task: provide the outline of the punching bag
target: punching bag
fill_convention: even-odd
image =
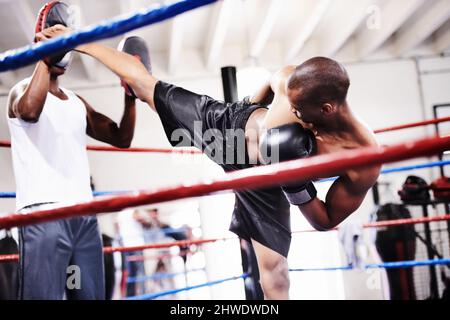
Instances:
[[[415,230],[413,225],[403,225],[399,226],[382,228],[377,229],[376,240],[375,244],[380,256],[384,262],[390,262],[415,260],[416,242]],[[394,268],[392,269],[386,269],[389,283],[390,294],[391,300],[415,300],[416,298],[413,277],[413,268]],[[410,212],[405,206],[397,204],[386,204],[379,207],[376,213],[377,221],[396,220],[396,219],[411,218]]]
[[[0,300],[16,300],[18,297],[18,271],[19,267],[18,262],[10,262],[0,263]],[[0,239],[0,255],[18,254],[19,252],[17,243],[8,231],[6,237]]]

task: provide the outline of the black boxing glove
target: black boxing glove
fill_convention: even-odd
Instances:
[[[293,123],[270,129],[262,136],[259,147],[262,160],[264,164],[274,163],[309,157],[317,152],[317,147],[315,135],[311,130],[303,128],[301,124],[297,123]],[[311,181],[305,181],[301,183],[292,183],[281,185],[282,189],[290,203],[294,205],[302,205],[308,203],[316,197],[317,193],[316,189]]]

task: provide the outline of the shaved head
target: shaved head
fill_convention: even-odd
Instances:
[[[287,84],[289,97],[292,103],[296,106],[310,105],[313,106],[320,106],[326,103],[333,103],[341,104],[345,103],[350,82],[348,75],[344,67],[336,61],[325,57],[315,57],[296,67],[289,79]]]

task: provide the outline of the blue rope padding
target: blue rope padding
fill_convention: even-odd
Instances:
[[[93,191],[93,196],[98,197],[96,196],[114,195],[118,195],[132,192],[130,191],[95,191],[94,193]],[[16,197],[16,193],[14,192],[0,192],[0,198],[14,198]]]
[[[94,197],[101,196],[114,195],[118,195],[132,192],[130,191],[122,190],[118,190],[116,191],[94,191],[93,194]]]
[[[440,166],[445,166],[450,164],[450,160],[446,160],[444,161],[438,161],[421,164],[406,166],[399,167],[381,170],[380,174],[384,175],[385,174],[407,171],[411,170],[420,169],[430,168]],[[331,177],[329,178],[321,179],[315,182],[319,183],[336,181],[337,177]]]
[[[25,66],[49,56],[71,50],[79,45],[117,36],[141,27],[156,23],[173,17],[180,14],[217,1],[218,0],[183,0],[172,4],[159,7],[155,9],[151,8],[125,16],[121,16],[103,21],[97,25],[85,27],[72,33],[57,38],[8,51],[0,55],[0,72],[16,69]]]
[[[203,287],[211,286],[230,281],[239,280],[237,279],[245,278],[249,275],[247,274],[243,274],[241,275],[223,279],[209,282],[193,286],[186,287],[178,289],[169,290],[155,293],[140,295],[139,296],[127,297],[126,300],[150,300],[158,298],[164,296],[178,293],[179,292],[187,291]]]
[[[14,192],[0,192],[0,198],[14,198],[16,197],[16,193]]]
[[[421,266],[438,265],[446,265],[450,264],[450,258],[445,259],[441,259],[418,261],[387,262],[378,264],[369,264],[363,267],[366,269],[395,268],[408,268]],[[198,288],[219,284],[225,282],[247,277],[247,274],[243,274],[243,275],[215,281],[205,283],[199,285],[165,291],[126,298],[128,300],[149,300],[157,298],[163,296],[173,294],[184,291],[192,290]],[[322,271],[352,270],[356,268],[350,265],[348,266],[337,267],[317,268],[299,268],[289,269],[290,272],[299,272]]]
[[[394,168],[386,169],[381,170],[381,174],[386,174],[398,172],[407,171],[411,170],[429,168],[439,166],[445,166],[450,164],[450,160],[446,160],[442,161],[437,161],[421,164],[406,166]]]
[[[450,257],[445,259],[424,260],[422,261],[412,261],[392,262],[388,262],[377,264],[370,264],[365,266],[366,269],[383,268],[389,269],[396,268],[408,268],[421,266],[440,265],[445,265],[450,264]]]
[[[303,272],[320,271],[332,271],[347,270],[351,270],[354,268],[350,265],[348,266],[336,267],[318,268],[299,268],[289,269],[290,272]]]
[[[201,271],[205,271],[205,269],[203,268],[198,268],[196,269],[192,269],[185,272],[180,272],[170,273],[160,272],[147,276],[134,277],[130,277],[127,279],[127,283],[137,283],[144,282],[150,280],[157,280],[164,279],[173,278],[177,276],[186,274],[187,273],[192,273]]]
[[[364,269],[397,268],[408,268],[421,266],[438,265],[450,265],[450,258],[445,259],[440,259],[417,261],[408,261],[392,262],[388,262],[377,264],[369,264],[364,266]],[[248,277],[248,274],[242,274],[244,275],[232,277],[220,280],[208,282],[203,284],[176,289],[164,291],[156,293],[140,295],[139,296],[127,297],[126,300],[149,300],[168,295],[174,294],[179,292],[186,291],[208,286],[211,286],[225,282],[239,279]],[[290,272],[295,272],[326,271],[349,270],[356,269],[350,265],[348,266],[335,267],[319,268],[297,268],[289,269]]]
[[[450,264],[450,257],[445,259],[438,259],[418,261],[413,260],[411,261],[387,262],[378,264],[369,264],[362,267],[365,269],[378,269],[385,268],[383,269],[402,268],[409,268],[421,266],[440,265],[446,265]],[[335,267],[319,268],[302,268],[288,269],[292,272],[327,271],[350,270],[356,269],[350,265],[348,266]]]

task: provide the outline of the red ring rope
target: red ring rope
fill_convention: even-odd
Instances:
[[[448,220],[450,220],[450,214],[446,215],[430,217],[410,218],[409,218],[393,220],[372,222],[364,224],[364,228],[374,228],[387,227],[403,225],[416,224],[441,221]]]
[[[202,154],[202,152],[197,149],[181,148],[174,148],[170,149],[160,148],[143,148],[133,147],[124,149],[107,146],[97,146],[89,145],[88,147],[87,145],[87,150],[94,151],[104,151],[127,152],[135,152],[158,153],[170,153],[193,154]]]
[[[125,148],[119,148],[108,146],[101,146],[89,145],[86,150],[95,151],[125,152],[135,152],[158,153],[165,153],[188,154],[201,154],[203,153],[199,150],[188,148],[141,148],[137,147]],[[374,133],[380,133],[421,126],[440,123],[450,121],[450,117],[444,117],[435,119],[416,122],[400,125],[385,128],[374,130]],[[11,147],[11,142],[4,140],[0,140],[0,147]]]
[[[88,145],[86,149],[90,151],[97,151],[120,152],[127,152],[150,153],[165,153],[188,154],[202,154],[202,152],[196,149],[190,148],[144,148],[136,147],[124,148],[120,148],[109,146],[102,146]],[[11,147],[11,142],[4,140],[0,140],[0,147]]]
[[[148,244],[140,246],[126,247],[104,247],[103,249],[104,253],[121,252],[139,251],[147,249],[156,249],[167,248],[175,246],[186,246],[194,244],[198,244],[198,245],[215,242],[222,240],[228,240],[237,239],[237,237],[230,237],[226,238],[207,239],[193,240],[186,240],[155,244]],[[450,220],[450,214],[431,217],[413,218],[401,219],[368,223],[363,225],[364,228],[373,228],[414,224],[443,221]],[[19,254],[11,254],[9,255],[0,255],[0,262],[14,262],[19,260]],[[301,230],[299,231],[294,231],[291,233],[318,232],[315,230]],[[137,260],[131,259],[128,261],[140,261],[141,256],[130,256],[129,258],[133,257]],[[184,255],[183,252],[172,256],[180,256]],[[142,260],[146,259],[142,256]]]
[[[211,243],[223,240],[227,240],[238,239],[235,237],[231,237],[227,238],[206,239],[190,240],[186,240],[176,241],[165,243],[147,244],[138,246],[122,247],[103,247],[103,253],[123,252],[140,251],[148,249],[157,249],[168,248],[176,246],[181,247],[195,244],[200,245],[204,244]],[[19,259],[19,254],[11,254],[9,255],[0,255],[0,262],[13,262]]]
[[[13,262],[15,262],[19,260],[19,254],[10,254],[8,255],[0,255],[0,263]]]
[[[408,218],[392,220],[374,222],[363,224],[363,228],[375,228],[388,227],[404,225],[415,224],[443,221],[450,220],[450,214],[445,214],[447,215],[442,215],[438,216],[430,217]],[[310,229],[306,230],[293,231],[292,233],[301,233],[318,232],[314,229]],[[337,231],[339,228],[333,228],[328,231]]]
[[[0,229],[33,224],[77,216],[95,215],[101,213],[120,211],[127,208],[164,202],[186,198],[201,196],[224,190],[258,188],[296,181],[300,176],[302,180],[311,180],[319,177],[336,176],[350,168],[354,169],[429,155],[436,154],[450,149],[450,136],[423,139],[392,146],[374,147],[369,147],[316,156],[314,157],[264,166],[254,167],[229,173],[218,179],[190,185],[186,184],[152,191],[146,191],[133,194],[116,196],[70,206],[33,212],[28,214],[11,214],[0,218]]]
[[[183,240],[164,243],[148,244],[136,246],[126,247],[104,247],[103,250],[104,253],[120,252],[139,251],[147,249],[159,249],[172,247],[176,246],[180,247],[185,246],[196,244],[198,245],[215,242],[222,240],[228,240],[235,239],[235,237],[228,238],[205,239],[193,240]]]
[[[450,117],[442,117],[444,118],[439,118],[428,120],[416,122],[400,125],[385,128],[374,130],[374,133],[380,133],[404,129],[416,127],[427,125],[436,124],[444,122],[450,121]]]

